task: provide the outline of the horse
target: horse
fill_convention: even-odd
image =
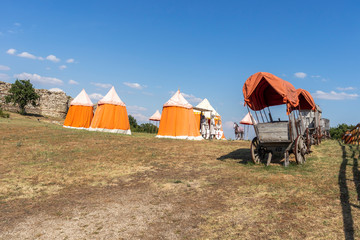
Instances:
[[[243,128],[240,126],[235,122],[234,122],[233,126],[235,133],[235,140],[242,140],[244,135],[244,128]]]

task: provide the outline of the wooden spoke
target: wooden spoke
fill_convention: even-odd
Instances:
[[[252,141],[250,149],[251,150],[251,154],[252,160],[255,164],[259,164],[261,161],[259,149],[259,142],[256,136]]]
[[[267,157],[268,162],[270,162],[272,157],[272,153],[271,155],[260,143],[257,137],[256,137],[252,140],[251,147],[250,146],[252,161],[256,164],[258,164],[266,160],[266,155],[269,154]]]
[[[305,143],[304,138],[302,136],[298,136],[295,141],[295,145],[294,152],[296,161],[298,164],[302,164],[306,161],[306,157],[307,147]]]

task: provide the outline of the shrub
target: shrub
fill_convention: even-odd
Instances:
[[[5,118],[9,118],[9,114],[8,113],[4,113],[2,108],[1,107],[0,105],[0,117]]]
[[[341,138],[345,133],[345,132],[354,128],[356,126],[352,125],[348,125],[344,123],[342,124],[338,124],[338,126],[333,128],[330,128],[330,134],[331,138],[336,139],[341,139]]]

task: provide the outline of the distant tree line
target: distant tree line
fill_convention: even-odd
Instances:
[[[149,123],[145,123],[138,125],[138,124],[135,118],[131,115],[129,115],[129,120],[131,131],[136,132],[156,133],[158,132],[158,127],[153,124]]]
[[[341,139],[341,138],[345,133],[345,132],[354,128],[356,126],[352,125],[348,125],[344,123],[340,124],[339,123],[337,127],[330,128],[330,132],[331,138],[336,139]]]

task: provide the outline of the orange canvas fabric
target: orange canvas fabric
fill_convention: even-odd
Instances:
[[[194,112],[195,119],[196,123],[196,127],[199,132],[200,132],[200,127],[201,115],[200,111],[198,114],[198,112]]]
[[[66,127],[81,128],[89,128],[90,125],[93,118],[93,107],[91,106],[71,105],[66,116],[66,118],[63,125]]]
[[[300,110],[311,110],[315,111],[316,107],[314,100],[309,92],[303,89],[297,89],[297,91],[299,102],[299,106]]]
[[[245,104],[247,104],[252,110],[257,111],[262,109],[266,107],[284,104],[287,104],[288,112],[289,112],[291,108],[295,108],[299,103],[297,93],[295,87],[290,83],[270,73],[262,72],[258,72],[248,78],[245,83],[243,87],[243,92]]]
[[[172,137],[181,137],[185,138],[192,137],[200,137],[200,135],[196,122],[194,113],[192,108],[187,108],[175,106],[164,106],[163,108],[158,134],[159,137],[163,137],[167,136]]]
[[[91,124],[91,128],[96,129],[109,129],[130,130],[130,126],[126,107],[125,106],[109,104],[102,104],[97,106],[97,108],[93,119]]]

